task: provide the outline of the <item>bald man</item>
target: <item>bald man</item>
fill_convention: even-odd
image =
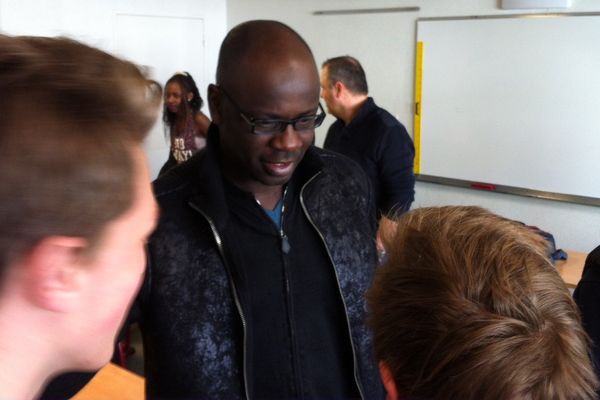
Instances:
[[[320,87],[318,71],[312,53],[302,38],[287,26],[273,21],[250,21],[235,27],[226,37],[220,50],[216,83],[207,88],[212,124],[205,149],[155,182],[155,192],[161,211],[159,225],[149,244],[149,270],[140,300],[146,364],[147,397],[152,398],[237,399],[383,399],[383,391],[372,356],[371,342],[364,325],[364,296],[376,264],[374,241],[374,206],[367,177],[354,162],[311,146],[315,130],[326,116],[319,102]]]

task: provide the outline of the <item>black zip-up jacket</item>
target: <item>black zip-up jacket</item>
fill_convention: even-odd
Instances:
[[[148,398],[233,399],[249,398],[250,388],[247,354],[247,321],[232,275],[232,271],[223,254],[223,233],[229,218],[222,180],[217,159],[217,133],[208,138],[208,148],[155,181],[155,193],[161,212],[159,224],[149,243],[149,266],[139,300],[145,356],[146,393]],[[317,172],[305,183],[300,192],[300,200],[303,210],[323,241],[335,272],[346,312],[347,326],[350,332],[354,363],[354,374],[363,399],[382,399],[384,395],[373,356],[371,339],[365,325],[365,292],[370,284],[377,260],[374,244],[374,212],[368,180],[354,162],[336,154],[310,147],[298,168],[316,168]]]

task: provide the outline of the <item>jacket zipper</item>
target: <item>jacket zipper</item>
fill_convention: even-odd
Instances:
[[[208,222],[212,232],[220,254],[222,258],[232,289],[235,304],[241,320],[243,329],[243,370],[244,388],[246,395],[246,399],[250,400],[250,395],[247,376],[247,331],[246,320],[238,296],[236,287],[225,257],[221,238],[211,218],[200,209],[190,202],[191,207],[201,214]]]
[[[282,261],[283,271],[289,311],[288,314],[288,323],[290,327],[290,336],[292,347],[293,372],[294,385],[297,396],[301,396],[303,390],[301,386],[301,381],[298,375],[300,370],[298,362],[298,353],[296,347],[295,331],[293,321],[294,308],[292,299],[290,283],[286,259],[285,257],[291,249],[288,238],[284,230],[285,201],[288,188],[286,187],[282,196],[282,206],[279,232],[281,241]]]
[[[337,287],[344,309],[346,322],[351,345],[354,364],[354,377],[361,399],[364,400],[365,398],[362,387],[358,378],[358,366],[355,347],[349,320],[347,306],[340,287],[338,274],[332,256],[325,240],[322,234],[317,227],[306,208],[304,201],[304,190],[315,178],[321,174],[320,170],[302,186],[300,193],[300,202],[303,210],[307,218],[319,236],[324,245],[335,275]]]
[[[289,252],[291,248],[288,238],[283,228],[284,224],[285,208],[285,200],[288,189],[287,185],[282,195],[281,203],[282,203],[279,227],[270,218],[265,212],[260,201],[256,200],[256,202],[261,210],[269,220],[269,221],[273,223],[278,231],[280,242],[280,248],[282,252],[282,264],[284,281],[287,298],[286,300],[289,311],[287,314],[288,322],[290,329],[290,338],[292,346],[292,361],[294,388],[298,397],[302,391],[300,383],[301,381],[298,377],[299,365],[298,365],[295,334],[293,323],[293,319],[290,315],[290,312],[293,314],[293,304],[291,300],[291,290],[285,257]]]
[[[282,207],[280,219],[280,228],[279,232],[281,241],[281,249],[284,254],[288,254],[290,249],[290,245],[287,236],[284,231],[283,226],[284,217],[285,213],[285,200],[288,188],[286,187],[284,190],[282,197]]]

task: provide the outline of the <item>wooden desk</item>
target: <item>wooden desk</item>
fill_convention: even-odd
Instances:
[[[566,250],[569,258],[565,261],[556,261],[556,267],[561,276],[566,283],[569,288],[575,288],[581,278],[587,254],[585,253],[570,250]]]
[[[140,376],[111,363],[102,368],[90,382],[76,395],[71,400],[144,400],[144,378]]]

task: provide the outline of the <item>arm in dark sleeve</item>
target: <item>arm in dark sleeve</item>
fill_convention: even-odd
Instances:
[[[336,127],[336,121],[329,127],[323,144],[323,148],[326,149],[335,151],[337,147],[337,140],[336,136],[339,129],[337,128]]]
[[[600,373],[600,246],[598,246],[587,256],[582,278],[577,287],[574,293],[574,298],[580,310],[584,328],[592,340],[592,356],[596,373]]]
[[[414,200],[414,193],[415,179],[413,167],[415,152],[413,143],[404,126],[399,124],[389,128],[384,137],[378,150],[379,156],[378,167],[378,171],[381,184],[382,195],[381,208],[383,214],[391,216],[398,215],[408,210]]]

